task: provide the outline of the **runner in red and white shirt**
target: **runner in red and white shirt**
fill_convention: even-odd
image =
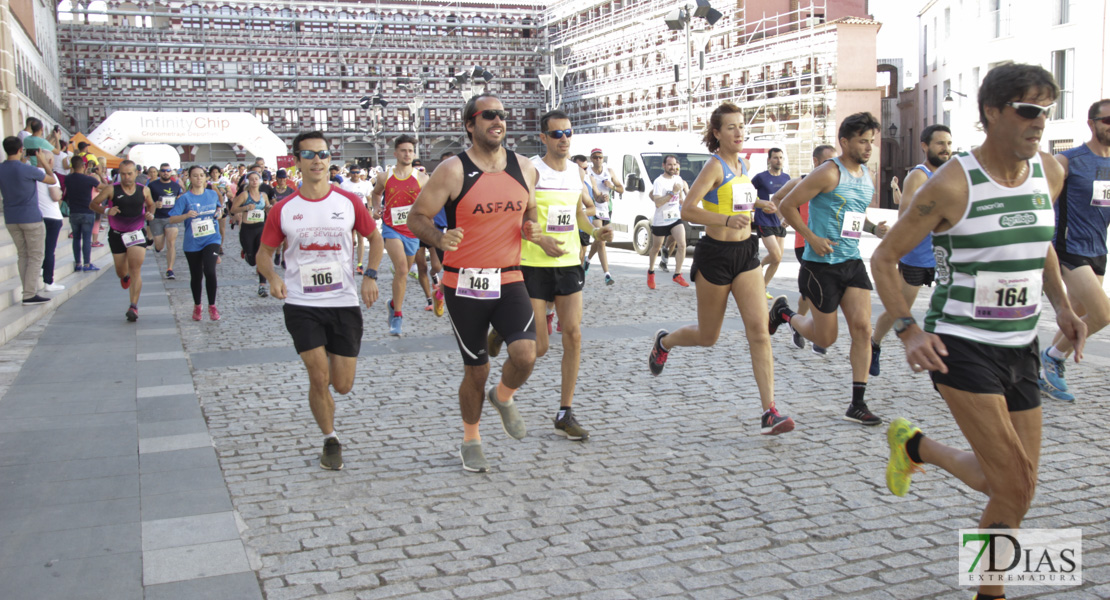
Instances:
[[[313,415],[325,438],[320,464],[323,469],[342,470],[341,446],[334,428],[335,404],[328,385],[340,394],[348,394],[352,388],[362,335],[362,317],[353,269],[352,231],[356,231],[369,240],[369,265],[380,265],[384,246],[383,240],[364,203],[354,195],[331,185],[328,172],[330,157],[327,140],[320,131],[299,133],[292,144],[297,170],[302,173],[303,183],[298,192],[279,202],[267,218],[257,258],[257,270],[268,280],[272,297],[285,300],[284,313],[286,326],[308,371],[310,380],[309,401]],[[378,298],[377,271],[366,268],[361,284],[361,298],[369,308]],[[286,281],[274,271],[273,262],[274,250],[285,241]]]

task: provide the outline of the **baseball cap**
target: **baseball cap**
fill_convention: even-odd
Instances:
[[[604,154],[602,150],[600,148],[596,148],[592,150],[591,149],[590,155],[592,156],[595,154]]]
[[[284,169],[279,169],[276,173],[276,175],[275,175],[277,179],[283,179],[288,177],[287,171]]]

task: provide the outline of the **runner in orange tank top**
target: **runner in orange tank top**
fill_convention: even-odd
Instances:
[[[492,94],[482,94],[469,99],[464,110],[466,132],[473,144],[468,150],[442,162],[422,190],[410,214],[408,224],[421,241],[445,251],[443,283],[446,305],[466,369],[459,391],[464,433],[460,455],[465,471],[485,472],[490,469],[482,450],[479,426],[483,402],[487,397],[500,415],[505,432],[515,439],[523,438],[527,430],[513,400],[513,393],[529,379],[536,357],[536,335],[533,309],[520,270],[521,240],[540,241],[534,190],[536,170],[529,160],[503,148],[507,115],[500,100]],[[491,326],[509,346],[499,385],[485,389],[489,373],[489,355],[496,355],[500,348],[487,348],[487,332]],[[449,229],[442,233],[433,223],[434,216],[445,207]]]
[[[375,218],[381,218],[383,222],[382,232],[386,250],[393,265],[392,298],[387,306],[390,335],[400,336],[402,327],[402,310],[407,284],[407,275],[414,264],[419,242],[407,225],[411,209],[423,185],[427,182],[428,176],[414,169],[413,164],[416,154],[416,139],[408,135],[400,135],[395,141],[394,155],[397,161],[395,168],[375,176],[375,185],[371,195]]]

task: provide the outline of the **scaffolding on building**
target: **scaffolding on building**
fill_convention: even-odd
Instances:
[[[745,15],[744,2],[713,2],[725,16],[708,31],[694,33],[707,44],[702,66],[694,49],[693,131],[701,132],[713,108],[728,100],[743,108],[750,136],[765,136],[782,141],[794,172],[809,171],[812,149],[835,139],[837,27],[825,22],[826,0],[812,0],[789,11],[773,15]],[[669,30],[662,17],[676,6],[673,0],[609,0],[586,6],[573,0],[561,0],[548,7],[547,25],[552,47],[569,67],[565,100],[577,128],[587,131],[678,131],[687,128],[685,80],[673,65],[686,62],[683,32]]]

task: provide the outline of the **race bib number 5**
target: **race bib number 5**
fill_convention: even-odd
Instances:
[[[576,223],[573,211],[575,207],[569,206],[553,206],[548,209],[546,231],[549,233],[565,233],[573,231],[576,227]]]
[[[411,205],[407,206],[401,207],[395,207],[391,209],[391,217],[393,225],[398,226],[407,224],[407,218],[411,209]]]
[[[844,215],[841,237],[857,239],[861,238],[866,217],[865,213],[853,212],[847,211]]]
[[[465,269],[460,269],[455,295],[484,300],[500,298],[501,277],[499,269]]]
[[[1042,274],[1039,270],[1007,273],[981,271],[976,275],[975,282],[976,291],[974,306],[974,319],[1013,320],[1023,319],[1039,313],[1042,288]]]
[[[1097,180],[1093,182],[1093,192],[1091,205],[1097,207],[1110,207],[1110,181],[1103,181]]]
[[[307,265],[302,267],[300,273],[303,293],[310,294],[339,290],[343,288],[343,281],[340,263],[326,263],[315,265]]]

